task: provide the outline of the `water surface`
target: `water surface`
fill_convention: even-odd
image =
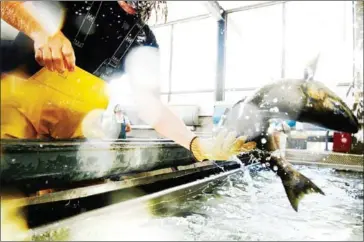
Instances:
[[[310,178],[325,192],[326,196],[318,195],[307,195],[300,204],[298,213],[291,208],[280,180],[274,173],[267,171],[251,172],[249,177],[242,172],[233,175],[222,181],[209,183],[196,193],[171,198],[167,197],[158,200],[157,206],[153,206],[153,217],[148,213],[131,209],[129,213],[121,218],[110,214],[97,221],[93,221],[88,224],[80,223],[78,228],[73,228],[68,239],[115,240],[220,240],[234,240],[238,241],[255,240],[334,240],[363,241],[363,175],[356,173],[344,173],[322,168],[297,167],[303,174]]]

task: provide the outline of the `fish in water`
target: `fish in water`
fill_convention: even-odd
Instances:
[[[318,193],[324,195],[326,194],[308,178],[293,168],[293,166],[283,158],[269,152],[266,152],[259,149],[255,149],[248,152],[237,156],[244,164],[248,164],[254,161],[254,160],[258,160],[261,165],[268,168],[272,171],[276,173],[280,178],[284,187],[286,194],[292,207],[296,211],[298,211],[298,206],[301,199],[307,194],[314,193]],[[255,159],[250,159],[253,157]]]
[[[303,198],[305,194],[314,193],[318,193],[324,195],[324,192],[309,179],[293,168],[293,166],[282,157],[276,154],[279,147],[272,132],[270,132],[270,120],[274,119],[289,120],[295,120],[301,122],[306,122],[329,129],[351,133],[357,133],[359,125],[357,119],[353,113],[341,99],[333,92],[320,82],[303,80],[281,80],[263,87],[251,96],[238,102],[229,110],[225,113],[220,122],[219,127],[224,129],[237,131],[237,135],[247,137],[246,142],[255,142],[255,148],[237,156],[241,161],[246,164],[252,161],[251,157],[259,161],[263,166],[267,166],[279,176],[282,181],[284,187],[288,198],[294,210],[298,211],[299,201]]]

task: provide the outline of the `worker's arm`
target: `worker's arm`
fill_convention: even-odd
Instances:
[[[25,2],[13,1],[1,1],[1,19],[18,30],[24,33],[34,41],[35,58],[40,65],[45,66],[52,71],[56,70],[62,72],[66,69],[73,72],[75,65],[75,58],[72,46],[69,40],[59,31],[53,33],[49,32],[45,26],[43,26],[29,10],[29,7],[25,5]]]
[[[141,91],[140,93],[136,93],[136,98],[140,113],[140,117],[146,122],[150,125],[160,134],[174,141],[189,150],[191,141],[196,135],[196,134],[189,130],[182,120],[165,105],[161,101],[158,96],[151,93]]]
[[[255,143],[250,142],[245,144],[244,136],[236,138],[236,133],[223,130],[215,138],[208,140],[201,139],[196,134],[189,130],[182,120],[160,101],[159,94],[158,81],[160,77],[159,72],[160,68],[159,63],[159,53],[156,48],[146,47],[139,47],[131,51],[126,58],[125,65],[125,69],[131,81],[131,85],[134,92],[135,102],[140,118],[150,125],[160,134],[174,141],[187,149],[191,150],[196,159],[200,161],[207,159],[210,160],[226,160],[231,156],[255,147]]]

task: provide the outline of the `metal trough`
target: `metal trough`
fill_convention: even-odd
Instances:
[[[129,140],[105,141],[89,141],[81,140],[44,142],[27,140],[1,140],[1,181],[2,185],[18,185],[27,184],[27,187],[33,187],[37,189],[44,189],[48,187],[54,187],[91,180],[110,178],[117,176],[179,166],[188,165],[195,163],[189,151],[170,140],[156,139],[133,139]]]
[[[82,214],[77,216],[36,228],[31,231],[31,237],[36,240],[64,240],[69,241],[70,239],[69,235],[72,233],[74,237],[80,228],[86,228],[98,221],[108,221],[111,216],[120,220],[131,218],[141,211],[148,211],[153,216],[158,216],[159,211],[163,211],[168,210],[168,206],[173,204],[178,206],[178,202],[187,196],[200,192],[207,187],[208,183],[212,181],[218,181],[224,179],[230,175],[242,170],[240,169],[234,169],[234,170],[226,172],[193,182],[168,189],[148,195],[126,201],[96,210]]]

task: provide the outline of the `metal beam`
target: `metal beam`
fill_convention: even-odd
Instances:
[[[151,26],[152,29],[160,27],[163,27],[177,24],[184,23],[192,21],[205,19],[211,17],[211,15],[209,12],[208,14],[204,14],[190,17],[185,18],[176,20],[161,24],[156,24]]]
[[[225,92],[224,93],[225,83],[225,76],[226,54],[226,44],[227,16],[226,12],[222,12],[222,15],[221,13],[222,19],[221,18],[218,22],[217,37],[218,38],[217,45],[217,64],[216,73],[215,94],[215,101],[223,101]]]
[[[254,9],[265,7],[272,6],[272,5],[281,4],[290,1],[269,1],[271,2],[266,2],[252,5],[246,6],[244,6],[228,10],[226,10],[227,15],[228,14],[236,12],[244,11]]]
[[[205,4],[205,5],[213,17],[214,15],[217,20],[221,20],[223,19],[223,15],[222,15],[225,11],[217,1],[207,1]]]
[[[282,5],[282,38],[281,55],[282,53],[281,60],[281,78],[283,79],[285,78],[286,62],[286,6],[285,1]]]
[[[160,95],[177,94],[187,94],[204,93],[212,93],[216,90],[212,89],[202,89],[198,90],[189,90],[177,91],[165,92],[161,92]]]

